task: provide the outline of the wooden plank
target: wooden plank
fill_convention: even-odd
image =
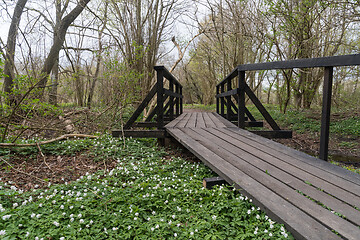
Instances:
[[[167,132],[164,130],[124,130],[124,135],[125,137],[142,138],[163,138],[167,137]],[[120,130],[113,130],[112,132],[112,136],[115,137],[122,137],[122,131]]]
[[[157,91],[157,85],[154,85],[148,94],[141,103],[127,122],[124,127],[124,129],[129,129],[131,126],[137,119],[140,115],[142,111],[143,111],[150,101],[154,96]]]
[[[217,128],[225,128],[226,126],[223,122],[218,119],[219,118],[215,116],[214,113],[210,112],[211,113],[208,113],[209,118],[213,121]]]
[[[209,113],[205,112],[201,113],[203,114],[203,116],[206,127],[216,127],[216,126],[215,124],[209,116]]]
[[[317,221],[315,220],[293,205],[250,177],[244,172],[235,168],[229,163],[223,160],[224,159],[202,145],[202,141],[197,141],[188,136],[184,131],[185,129],[173,129],[168,130],[171,135],[218,174],[230,183],[235,185],[243,194],[253,199],[254,204],[265,210],[270,217],[278,222],[285,224],[287,229],[293,234],[296,239],[341,239]]]
[[[165,124],[165,128],[172,128],[176,126],[187,114],[188,113],[184,113],[182,114],[166,125]]]
[[[303,178],[300,171],[294,167],[289,167],[296,170],[289,172],[287,166],[285,165],[279,160],[253,147],[251,142],[243,142],[233,138],[235,137],[229,135],[222,129],[208,129],[207,131],[221,139],[223,141],[220,145],[243,159],[250,164],[256,167],[296,190],[300,191],[314,199],[322,203],[333,210],[347,217],[352,222],[355,224],[360,225],[360,212],[349,205],[314,187],[306,183]]]
[[[307,181],[316,186],[326,191],[335,196],[340,195],[339,198],[346,202],[351,202],[354,206],[358,206],[360,209],[360,187],[356,184],[340,177],[327,172],[320,168],[314,167],[302,161],[297,161],[297,159],[285,152],[280,152],[276,149],[272,149],[270,145],[264,141],[253,141],[249,138],[234,132],[233,129],[225,129],[221,132],[225,132],[236,140],[233,141],[240,141],[243,143],[247,143],[251,141],[252,147],[259,151],[259,150],[265,152],[270,156],[281,161],[281,166],[286,167],[289,172],[292,168],[294,176],[300,174],[304,181]]]
[[[178,128],[182,128],[185,127],[191,115],[191,113],[186,113],[186,117],[185,115],[184,118],[179,121],[179,123],[174,127]]]
[[[233,128],[233,127],[237,128],[237,126],[233,124],[229,121],[224,118],[220,115],[216,113],[213,113],[213,114],[217,119],[217,120],[222,122],[226,127],[230,127]]]
[[[203,117],[203,113],[199,112],[195,113],[197,114],[197,118],[196,127],[199,128],[204,128],[206,127],[205,122]]]
[[[236,128],[231,129],[229,128],[227,129],[241,136],[246,137],[247,142],[250,138],[255,144],[257,141],[259,148],[260,145],[263,150],[275,155],[278,153],[284,154],[293,165],[300,166],[307,171],[309,171],[317,169],[328,173],[327,176],[334,181],[336,181],[335,184],[340,182],[341,179],[347,181],[360,187],[360,175],[335,165],[318,159],[307,154],[288,147],[281,144],[246,131]]]
[[[252,178],[272,190],[283,198],[287,200],[326,226],[336,231],[347,239],[358,239],[354,237],[360,235],[360,229],[356,226],[337,216],[321,206],[290,188],[283,183],[248,163],[233,153],[237,147],[232,146],[230,150],[223,147],[227,144],[225,141],[219,141],[219,138],[203,129],[189,129],[185,128],[184,132],[189,136],[195,140],[201,142],[201,144],[216,154],[222,156],[222,158],[232,165],[246,173]],[[259,199],[259,201],[263,201],[265,199]]]
[[[187,128],[192,127],[194,127],[192,128],[196,127],[196,113],[190,113],[190,117],[185,127]]]

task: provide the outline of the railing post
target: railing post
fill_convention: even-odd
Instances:
[[[183,112],[183,98],[180,98],[180,114],[184,113]],[[182,87],[180,84],[180,95],[183,96],[182,93]]]
[[[220,98],[218,97],[216,97],[216,111],[219,115],[220,113]],[[220,92],[220,89],[218,84],[216,87],[216,94],[217,96]]]
[[[170,105],[169,106],[169,110],[170,116],[169,114],[170,120],[173,120],[174,118],[174,97],[170,96],[169,101]],[[174,81],[171,79],[169,79],[169,90],[172,92],[174,92]]]
[[[227,108],[227,112],[226,116],[229,121],[231,121],[231,95],[227,97],[226,96],[227,101],[227,105],[226,103]],[[231,78],[230,78],[226,80],[227,84],[227,91],[233,90],[232,89],[231,82]]]
[[[224,105],[225,105],[224,97],[222,97],[220,98],[221,106],[221,116],[225,117]],[[224,83],[221,83],[220,86],[220,93],[223,93],[224,91]]]
[[[245,113],[246,109],[245,104],[245,83],[246,85],[245,78],[245,71],[238,71],[238,102],[238,127],[244,129],[245,129]]]
[[[319,154],[319,158],[326,161],[328,160],[328,154],[329,132],[330,121],[331,105],[332,90],[333,74],[333,67],[325,67],[324,75],[323,94],[322,112],[321,125],[320,146]]]
[[[176,112],[176,116],[179,116],[180,114],[180,98],[176,98],[176,104],[175,102],[176,106],[175,104],[176,108],[175,110]],[[177,85],[176,83],[175,88],[176,93],[180,94],[180,87],[178,83]]]
[[[158,107],[157,116],[158,129],[163,129],[164,125],[164,93],[163,74],[163,70],[159,70],[161,69],[157,70],[157,109]]]

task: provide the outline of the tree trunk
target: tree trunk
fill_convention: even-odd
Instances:
[[[39,87],[42,88],[42,93],[41,91],[40,97],[42,97],[44,92],[44,87],[45,89],[48,77],[48,76],[53,68],[54,65],[59,56],[59,51],[60,51],[65,40],[65,36],[68,28],[73,21],[78,17],[85,7],[90,0],[80,0],[75,8],[67,15],[61,20],[59,27],[58,35],[56,39],[54,39],[54,41],[49,53],[45,61],[41,72],[42,74],[42,78],[39,83]]]
[[[59,57],[57,57],[53,67],[52,70],[51,85],[49,97],[49,102],[50,104],[57,105],[57,94],[59,75]],[[62,12],[61,7],[61,0],[56,0],[56,21],[54,29],[54,34],[53,38],[55,43],[55,39],[57,39],[59,33],[59,29],[61,21],[62,14],[60,13]]]
[[[18,30],[19,25],[23,11],[24,8],[27,2],[27,0],[18,0],[15,7],[11,23],[8,34],[6,50],[5,62],[4,71],[5,76],[4,81],[4,92],[8,94],[9,94],[9,103],[14,103],[15,99],[15,97],[12,92],[13,85],[14,83],[13,81],[15,77],[14,70],[15,67],[14,62],[15,51],[16,41]]]

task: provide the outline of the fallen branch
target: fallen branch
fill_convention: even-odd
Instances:
[[[44,180],[32,175],[20,170],[15,168],[8,162],[4,159],[0,157],[0,161],[1,160],[8,165],[14,170],[20,173],[27,175],[36,179],[41,182],[45,182],[43,183],[47,182],[45,181]]]
[[[43,160],[47,167],[53,172],[53,171],[47,163],[46,160],[46,158],[41,149],[39,143],[37,143],[37,147],[40,153],[43,158]]]
[[[8,143],[0,143],[0,147],[10,148],[15,147],[26,147],[37,146],[47,144],[65,139],[78,137],[79,138],[98,138],[98,136],[82,134],[66,134],[57,138],[44,141],[35,143],[24,144]]]

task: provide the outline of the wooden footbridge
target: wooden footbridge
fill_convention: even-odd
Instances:
[[[179,82],[163,67],[155,67],[157,74],[157,83],[127,123],[124,131],[114,130],[112,135],[117,136],[123,135],[137,137],[173,138],[189,150],[209,167],[230,184],[234,185],[241,193],[247,196],[273,219],[284,224],[296,239],[360,239],[360,175],[324,161],[327,157],[327,146],[329,134],[329,126],[332,74],[333,66],[360,65],[360,54],[344,56],[270,63],[243,65],[239,66],[217,86],[217,113],[202,112],[188,113],[182,113],[182,88]],[[276,69],[306,68],[308,67],[325,67],[323,112],[320,153],[320,158],[313,157],[268,139],[269,138],[291,138],[291,131],[281,130],[245,82],[245,71]],[[262,126],[262,122],[257,122],[245,106],[245,93],[262,114],[273,130],[251,132],[244,129],[248,126]],[[157,93],[157,106],[145,122],[136,122],[141,112]],[[134,130],[130,128],[156,127],[156,130]],[[164,85],[164,79],[169,80],[168,89]],[[151,121],[156,114],[156,121]]]

